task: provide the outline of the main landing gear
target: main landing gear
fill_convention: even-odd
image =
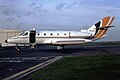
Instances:
[[[64,50],[64,46],[57,46],[57,50]]]
[[[32,45],[31,43],[29,48],[32,49],[36,48],[37,47],[36,43],[32,43]]]

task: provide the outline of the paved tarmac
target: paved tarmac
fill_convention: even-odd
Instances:
[[[75,45],[71,46],[65,46],[65,50],[56,50],[56,46],[41,46],[36,49],[32,49],[30,50],[27,48],[20,48],[22,49],[18,52],[14,49],[16,48],[10,47],[3,49],[0,50],[0,80],[7,77],[19,72],[35,65],[46,61],[50,59],[55,58],[57,56],[91,56],[95,55],[112,54],[120,54],[120,45],[106,45],[90,46],[86,46]]]

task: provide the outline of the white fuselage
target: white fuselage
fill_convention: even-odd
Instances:
[[[71,31],[39,31],[41,32],[36,32],[35,37],[35,43],[38,44],[48,44],[59,45],[74,44],[78,44],[86,42],[90,42],[92,40],[84,39],[87,37],[91,37],[92,35],[91,33],[85,32]],[[30,41],[30,31],[25,31],[24,33],[19,36],[13,37],[7,40],[8,43],[19,44],[28,44],[32,43]]]

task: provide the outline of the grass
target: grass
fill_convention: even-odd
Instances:
[[[75,57],[67,57],[61,60],[46,67],[36,72],[28,77],[27,80],[120,80],[120,55],[101,55],[99,56],[91,56]]]

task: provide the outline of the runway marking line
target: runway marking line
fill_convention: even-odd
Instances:
[[[13,75],[3,79],[4,80],[13,80],[13,79],[17,80],[26,76],[44,67],[62,58],[62,56],[58,56],[58,57],[53,58],[55,59],[51,59],[49,60],[44,62],[32,67],[17,73]]]
[[[7,62],[11,62],[9,63],[16,62],[22,62],[34,60],[49,60],[47,59],[51,58],[51,56],[49,57],[10,57],[4,58],[0,58],[0,63]]]

